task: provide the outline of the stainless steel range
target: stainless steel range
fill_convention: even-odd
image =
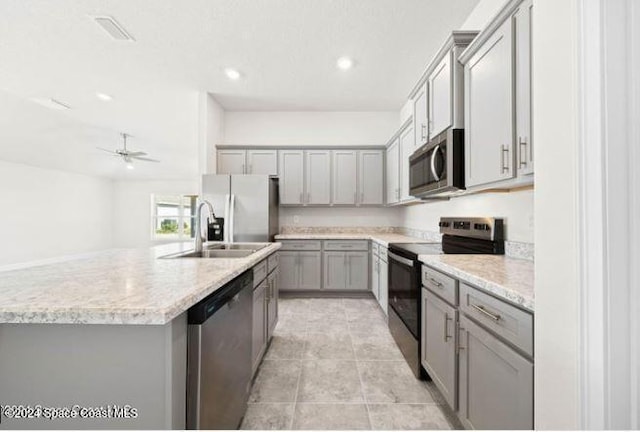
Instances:
[[[420,378],[429,378],[420,363],[421,318],[420,301],[421,277],[421,265],[418,255],[437,254],[504,254],[504,225],[502,219],[488,218],[441,218],[439,225],[443,243],[391,243],[388,248],[389,270],[388,276],[389,298],[389,328],[397,344],[415,375]]]

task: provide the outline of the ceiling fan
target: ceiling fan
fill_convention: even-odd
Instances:
[[[133,161],[136,160],[150,162],[161,162],[158,160],[146,157],[147,153],[139,151],[131,151],[127,149],[127,138],[131,136],[125,133],[121,133],[123,140],[123,149],[117,149],[114,151],[103,148],[98,147],[98,149],[109,153],[114,156],[119,157],[125,162],[128,169],[134,169]]]

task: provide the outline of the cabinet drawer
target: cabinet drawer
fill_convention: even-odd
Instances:
[[[533,315],[468,285],[461,282],[460,287],[460,309],[467,315],[491,331],[527,354],[533,357]]]
[[[454,306],[458,304],[458,299],[457,280],[450,277],[423,264],[422,269],[422,284],[427,288]]]
[[[253,287],[255,288],[256,287],[266,278],[267,274],[267,260],[263,260],[262,262],[253,267]]]
[[[282,250],[321,250],[321,242],[319,241],[299,240],[301,241],[282,241]]]
[[[380,248],[379,244],[374,241],[371,241],[372,249],[372,254],[376,256],[378,256],[379,252],[379,248]]]
[[[270,255],[267,260],[268,273],[270,273],[275,270],[278,266],[278,261],[279,263],[278,257],[278,253],[273,253],[275,254]]]
[[[351,250],[359,250],[368,251],[368,240],[357,241],[347,240],[349,241],[339,240],[328,240],[324,242],[324,250],[348,251]]]

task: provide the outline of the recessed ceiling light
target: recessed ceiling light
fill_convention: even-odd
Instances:
[[[52,98],[31,98],[32,101],[41,105],[48,108],[58,110],[67,110],[71,109],[71,107],[59,101]]]
[[[238,70],[231,68],[225,68],[225,70],[224,71],[227,77],[232,80],[237,80],[241,78],[241,74]]]
[[[354,64],[353,60],[349,57],[343,56],[338,59],[336,64],[339,69],[343,70],[347,70],[352,68]]]
[[[93,18],[98,25],[105,31],[114,39],[124,41],[134,41],[134,39],[113,17],[107,16],[94,16]]]
[[[100,92],[96,92],[96,97],[104,101],[110,101],[114,98],[113,97],[105,93]]]
[[[135,168],[133,164],[133,162],[127,162],[126,167],[127,169],[132,170]]]

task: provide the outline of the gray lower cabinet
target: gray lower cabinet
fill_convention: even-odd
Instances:
[[[279,251],[279,290],[285,291],[290,290],[316,290],[320,289],[322,284],[321,275],[321,251]]]
[[[253,291],[253,311],[252,344],[252,369],[254,374],[256,371],[265,352],[267,344],[267,333],[265,332],[266,312],[265,306],[267,290],[267,281],[263,280]]]
[[[252,325],[252,369],[255,374],[274,332],[278,319],[278,256],[274,254],[267,259],[254,266],[253,271],[254,279],[253,302]]]
[[[368,290],[368,252],[362,251],[349,252],[331,251],[325,251],[323,256],[324,260],[324,288],[328,290]]]
[[[456,333],[457,311],[455,307],[450,305],[427,289],[422,288],[422,320],[421,327],[423,335],[421,353],[421,362],[449,405],[455,410],[457,406],[457,363],[456,348],[457,340]]]
[[[382,247],[380,248],[379,265],[379,296],[378,301],[384,312],[388,316],[388,272],[387,249]]]
[[[380,297],[379,289],[380,285],[379,274],[379,258],[377,254],[372,251],[371,255],[370,278],[371,290],[374,296],[379,303]]]
[[[276,269],[269,274],[267,278],[267,305],[266,309],[267,317],[266,321],[267,325],[267,341],[269,341],[273,335],[276,326],[278,321],[278,303],[279,299],[278,280],[278,270]]]
[[[472,429],[485,429],[498,430],[502,429],[517,430],[533,429],[533,363],[465,316],[461,316],[459,322],[459,416],[465,427]]]

